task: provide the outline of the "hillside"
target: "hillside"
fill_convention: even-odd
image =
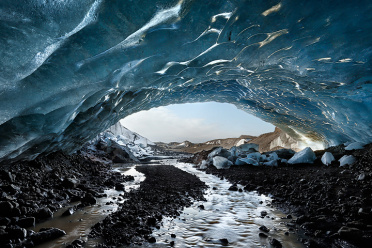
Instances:
[[[280,129],[279,128],[275,128],[274,132],[266,133],[261,135],[257,137],[249,135],[241,135],[240,137],[236,138],[215,139],[202,143],[193,143],[189,141],[180,142],[173,142],[169,143],[157,142],[156,144],[161,147],[165,149],[182,152],[193,153],[199,152],[205,150],[209,150],[215,147],[222,147],[228,149],[234,146],[238,146],[245,143],[254,143],[259,145],[260,152],[264,152],[278,149],[283,148],[287,148],[297,150],[298,142]]]

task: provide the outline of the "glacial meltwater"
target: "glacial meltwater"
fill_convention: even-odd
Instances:
[[[174,241],[174,247],[266,247],[271,248],[270,241],[270,237],[279,240],[285,248],[293,248],[306,247],[298,241],[298,237],[286,224],[291,221],[285,218],[285,214],[271,207],[270,206],[271,198],[264,195],[259,195],[255,192],[249,192],[229,191],[230,183],[215,176],[198,170],[191,164],[177,162],[175,159],[160,161],[164,164],[171,164],[189,173],[196,175],[210,187],[206,192],[205,197],[207,201],[194,202],[192,206],[184,209],[181,215],[177,218],[163,218],[163,224],[160,229],[155,229],[153,235],[157,239],[157,244],[148,244],[144,247],[169,247],[170,242]],[[259,238],[259,227],[263,225],[271,230],[267,234],[269,238]],[[261,216],[261,211],[267,211],[267,216],[263,218]],[[170,234],[175,234],[177,238],[172,238]],[[220,239],[227,239],[228,245],[223,241]],[[243,188],[239,184],[238,188]],[[289,235],[284,234],[289,231]]]
[[[156,166],[156,164],[170,164],[189,173],[196,175],[209,186],[205,193],[206,201],[195,201],[192,206],[184,208],[180,216],[176,218],[164,217],[160,229],[154,228],[153,236],[158,240],[155,244],[144,243],[142,247],[169,247],[173,240],[175,247],[273,247],[270,243],[271,238],[278,239],[285,248],[294,248],[305,247],[298,240],[298,236],[288,226],[289,220],[285,218],[286,215],[270,206],[270,197],[252,192],[229,191],[230,183],[215,176],[196,169],[192,164],[181,163],[174,159],[163,159],[150,162],[147,166]],[[66,231],[66,235],[58,239],[37,246],[37,248],[44,248],[63,247],[76,239],[80,238],[86,241],[85,247],[95,247],[102,241],[98,239],[88,239],[88,235],[92,226],[103,219],[118,208],[117,203],[125,201],[122,196],[123,192],[114,190],[106,190],[107,198],[98,198],[98,204],[76,211],[73,215],[66,217],[61,216],[64,211],[73,205],[64,208],[55,213],[53,219],[36,225],[32,230],[36,231],[44,227],[55,227]],[[118,164],[113,169],[127,175],[133,175],[136,180],[124,183],[126,191],[138,188],[141,181],[145,179],[144,175],[135,170],[135,165]],[[262,224],[271,230],[267,234],[269,238],[261,238],[259,228]],[[261,217],[262,210],[267,212],[267,217]],[[107,202],[113,203],[106,205]],[[239,189],[243,187],[238,185]]]
[[[85,247],[96,247],[96,244],[100,242],[99,240],[88,239],[88,235],[92,226],[102,220],[111,213],[117,210],[119,203],[124,201],[123,195],[123,191],[118,191],[114,189],[111,189],[104,192],[108,196],[103,198],[97,198],[97,205],[90,206],[77,210],[73,215],[67,216],[62,216],[63,212],[80,202],[76,202],[66,207],[61,209],[55,213],[53,218],[47,221],[37,224],[32,230],[37,231],[41,228],[55,227],[65,231],[66,235],[58,239],[47,242],[34,247],[39,248],[52,248],[63,247],[75,240],[80,238],[86,241]],[[126,192],[138,188],[140,183],[145,179],[145,175],[135,170],[136,164],[116,164],[113,168],[114,171],[120,172],[124,175],[130,175],[134,177],[133,181],[124,182]]]

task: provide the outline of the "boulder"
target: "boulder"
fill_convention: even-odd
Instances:
[[[52,211],[48,208],[45,207],[40,209],[36,212],[35,217],[39,220],[48,219],[53,217],[53,215]]]
[[[83,199],[82,198],[81,202],[86,204],[93,205],[97,203],[95,202],[97,202],[95,198],[91,193],[87,193]]]
[[[66,235],[66,232],[60,229],[56,228],[48,228],[50,229],[45,229],[39,232],[33,234],[31,237],[32,242],[36,245],[39,244],[55,239],[60,237]]]
[[[21,218],[17,220],[19,221],[16,221],[16,225],[20,226],[21,227],[26,228],[31,227],[35,225],[35,218],[33,217],[27,217],[25,218]]]
[[[13,205],[8,201],[1,201],[0,204],[0,216],[8,217],[9,216],[12,214],[14,206],[13,208]]]
[[[77,179],[73,178],[65,178],[63,181],[63,186],[67,188],[75,188],[79,185],[79,181]]]

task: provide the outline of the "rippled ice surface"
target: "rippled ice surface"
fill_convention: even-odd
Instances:
[[[213,175],[205,173],[196,169],[190,164],[178,163],[174,160],[165,160],[161,163],[171,164],[183,170],[196,175],[210,187],[206,192],[206,202],[195,202],[191,207],[185,208],[179,218],[165,218],[162,226],[159,230],[155,229],[154,234],[157,240],[157,244],[150,244],[145,247],[169,247],[169,242],[174,241],[176,247],[272,247],[269,243],[269,239],[263,239],[259,237],[259,226],[264,225],[270,229],[269,236],[278,239],[283,245],[283,247],[305,247],[297,240],[297,236],[291,231],[288,237],[284,233],[289,230],[285,223],[289,221],[281,218],[286,215],[268,206],[272,200],[269,197],[252,192],[234,192],[227,189],[232,185],[226,180],[222,180]],[[260,212],[265,210],[271,218],[260,218]],[[230,245],[223,245],[219,240],[224,238],[228,239]],[[199,205],[204,205],[205,210],[200,210]],[[176,238],[171,238],[171,234],[176,234]]]

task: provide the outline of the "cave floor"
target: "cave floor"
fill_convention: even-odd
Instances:
[[[206,169],[206,173],[211,173],[221,178],[225,178],[231,182],[242,185],[246,191],[253,191],[272,196],[274,205],[284,212],[298,216],[296,222],[310,239],[303,241],[310,247],[371,247],[372,239],[372,172],[371,168],[372,162],[372,145],[368,145],[365,149],[351,152],[356,157],[357,161],[353,166],[341,167],[336,163],[325,167],[318,158],[314,164],[283,165],[276,167],[258,167],[246,165],[242,166],[233,166],[225,170],[218,170],[214,166],[210,166]]]

